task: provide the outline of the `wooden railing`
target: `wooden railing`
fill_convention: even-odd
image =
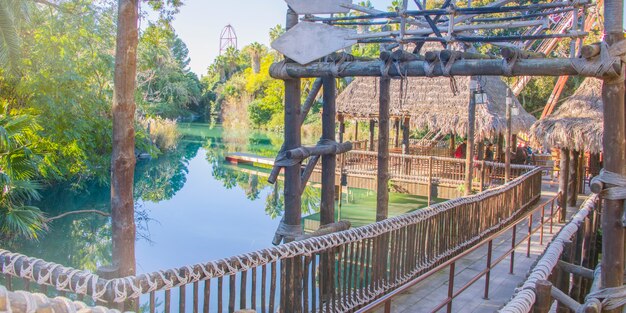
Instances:
[[[136,309],[137,302],[145,303],[151,312],[160,311],[171,312],[173,302],[178,304],[178,311],[209,312],[233,311],[237,309],[254,309],[260,312],[275,312],[279,307],[282,312],[321,312],[352,311],[368,304],[435,268],[514,222],[528,211],[539,198],[541,191],[541,173],[539,169],[533,169],[510,182],[473,196],[455,199],[369,225],[320,237],[308,239],[216,261],[119,279],[105,280],[90,273],[56,265],[22,255],[0,250],[0,269],[5,275],[4,284],[10,288],[19,287],[28,289],[39,285],[43,290],[49,286],[62,293],[68,292],[88,301],[93,301],[122,309]],[[13,277],[18,277],[22,284],[14,284]]]
[[[391,180],[404,180],[426,182],[433,182],[440,185],[459,186],[465,181],[465,160],[461,159],[414,155],[390,153],[389,158],[389,174]],[[502,185],[504,181],[504,164],[484,161],[474,161],[473,173],[475,190],[481,191],[491,186]],[[350,151],[344,155],[344,171],[349,175],[377,175],[377,153],[368,151]],[[511,178],[519,177],[535,167],[522,165],[511,165]]]
[[[561,229],[530,272],[526,280],[513,297],[500,311],[507,313],[548,312],[554,300],[558,300],[557,307],[557,312],[602,312],[602,302],[589,293],[598,292],[600,268],[598,264],[601,251],[598,245],[600,224],[601,201],[597,195],[592,195],[583,204],[581,208],[573,217],[570,222]]]

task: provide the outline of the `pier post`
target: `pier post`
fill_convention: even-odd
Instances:
[[[579,159],[580,152],[576,150],[570,150],[570,158],[568,174],[568,205],[571,207],[576,207],[577,203],[578,193],[578,173],[579,173],[578,169]]]

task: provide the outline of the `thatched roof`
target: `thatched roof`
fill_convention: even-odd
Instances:
[[[470,77],[455,77],[458,92],[456,96],[452,91],[450,78],[442,77],[433,78],[421,77],[406,78],[401,88],[401,80],[392,79],[390,111],[391,116],[410,116],[412,127],[437,131],[441,131],[445,134],[450,133],[462,136],[466,134],[468,119],[469,87]],[[488,100],[486,104],[477,105],[476,114],[476,138],[480,139],[504,133],[506,129],[505,104],[507,86],[499,77],[489,76],[476,77],[487,96]],[[338,113],[357,119],[369,119],[378,117],[379,79],[370,77],[358,77],[337,97]],[[536,119],[522,108],[518,100],[513,100],[520,109],[520,115],[512,117],[512,125],[513,133],[527,131]]]
[[[586,78],[574,94],[568,99],[551,115],[543,119],[536,122],[531,128],[530,134],[532,140],[546,148],[564,148],[597,153],[602,152],[603,120],[603,106],[601,94],[602,81],[595,78]]]

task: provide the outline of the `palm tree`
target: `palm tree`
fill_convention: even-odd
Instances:
[[[255,42],[251,44],[246,49],[250,56],[251,61],[251,65],[254,73],[258,74],[260,71],[260,60],[265,51],[265,47],[261,44],[257,42]]]
[[[10,115],[6,103],[0,107],[0,238],[7,238],[22,237],[34,240],[45,227],[45,219],[42,212],[38,208],[28,205],[32,201],[40,199],[39,191],[39,185],[33,180],[38,172],[37,167],[39,158],[31,149],[33,145],[29,140],[29,135],[36,131],[38,127],[33,118],[28,115]]]
[[[20,42],[18,32],[18,28],[27,17],[32,3],[21,0],[4,0],[0,2],[0,67],[8,70],[8,72],[15,73],[17,70],[20,57]]]

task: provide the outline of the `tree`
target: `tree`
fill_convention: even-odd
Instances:
[[[264,54],[266,50],[264,46],[257,42],[255,42],[244,48],[244,52],[245,51],[250,55],[251,65],[254,73],[258,74],[260,72],[260,68],[261,64],[260,65],[262,55]]]

